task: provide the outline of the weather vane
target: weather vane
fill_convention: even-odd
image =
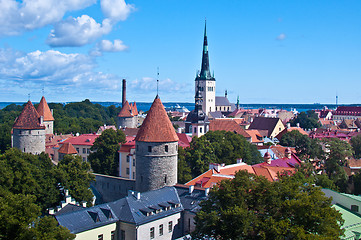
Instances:
[[[159,67],[157,67],[157,95],[158,97],[159,83]]]

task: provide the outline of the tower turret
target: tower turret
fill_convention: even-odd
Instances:
[[[18,148],[23,152],[35,154],[39,154],[45,151],[45,127],[43,123],[43,116],[40,116],[30,100],[29,100],[22,111],[19,116],[15,121],[13,126],[12,147]]]
[[[214,73],[212,77],[209,64],[208,42],[207,37],[206,24],[205,22],[204,37],[203,45],[202,58],[201,70],[199,73],[196,77],[195,82],[195,94],[197,94],[196,92],[198,91],[197,87],[199,86],[201,92],[204,99],[203,98],[202,108],[206,115],[210,112],[215,111],[215,82]]]
[[[54,119],[51,111],[46,101],[44,96],[42,96],[41,100],[37,108],[37,113],[38,111],[39,115],[43,117],[44,124],[45,128],[45,134],[53,134],[53,125]]]
[[[178,137],[160,99],[157,95],[135,139],[136,143],[136,190],[142,192],[157,189],[166,186],[174,186],[177,182],[177,168],[178,146]]]

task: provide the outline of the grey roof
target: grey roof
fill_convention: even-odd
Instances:
[[[194,189],[191,194],[190,192],[189,194],[189,187],[187,186],[179,185],[179,184],[175,186],[177,190],[180,200],[184,209],[185,210],[194,213],[198,212],[200,209],[200,205],[199,207],[200,202],[207,199],[207,196],[205,195],[205,191],[204,189],[200,189],[194,188]]]
[[[267,130],[268,130],[268,138],[280,120],[279,118],[261,117],[256,117],[251,124],[249,128],[250,129]]]
[[[147,192],[140,194],[140,199],[136,199],[136,194],[112,202],[94,206],[90,208],[86,208],[76,211],[67,213],[57,216],[55,216],[59,224],[69,229],[73,233],[77,233],[92,229],[119,221],[125,222],[137,225],[139,225],[166,217],[183,211],[183,208],[180,199],[176,190],[174,187],[165,187],[160,189]],[[170,209],[165,209],[170,206]]]
[[[215,98],[215,106],[231,106],[231,105],[227,97],[217,96]]]
[[[213,112],[209,112],[210,116],[211,119],[222,118],[224,118],[224,116],[221,111],[217,111]]]
[[[69,229],[71,233],[75,233],[74,234],[88,230],[116,222],[119,220],[110,207],[109,204],[103,204],[99,205],[89,208],[85,208],[80,210],[59,215],[55,216],[55,217],[59,224]]]
[[[68,204],[64,207],[60,209],[62,210],[57,211],[54,215],[56,216],[64,214],[71,212],[77,211],[83,209],[84,209],[84,207],[72,204]]]

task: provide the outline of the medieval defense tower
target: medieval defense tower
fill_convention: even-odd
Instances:
[[[45,127],[43,121],[43,116],[40,116],[30,100],[29,100],[19,116],[15,121],[13,128],[12,143],[12,147],[15,147],[19,149],[23,152],[35,154],[39,154],[45,151]]]
[[[135,102],[130,104],[128,102],[126,99],[126,81],[124,78],[122,84],[122,108],[117,117],[117,124],[119,129],[124,128],[136,128],[138,125],[138,114],[137,107]]]
[[[162,103],[160,99],[157,95],[135,139],[136,143],[136,191],[143,192],[158,189],[167,186],[174,186],[177,182],[177,168],[178,146],[178,137],[169,119]]]
[[[42,118],[43,116],[43,121],[45,128],[45,134],[53,134],[53,125],[54,119],[51,111],[46,101],[44,96],[43,96],[37,108],[37,111]]]
[[[215,106],[215,98],[216,82],[213,74],[213,76],[212,76],[210,71],[209,62],[208,45],[206,29],[206,25],[205,23],[204,38],[203,46],[202,61],[201,70],[197,75],[195,79],[195,95],[197,94],[198,88],[199,87],[202,97],[203,95],[202,109],[207,116],[209,112],[213,112],[216,111]]]

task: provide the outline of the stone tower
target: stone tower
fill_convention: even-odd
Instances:
[[[30,100],[29,100],[19,116],[15,121],[13,126],[12,147],[18,148],[23,152],[35,154],[39,154],[45,151],[45,127],[43,123],[43,117],[39,115],[35,108]]]
[[[206,133],[209,129],[209,123],[208,116],[203,112],[202,108],[203,98],[200,90],[200,86],[197,86],[197,91],[195,97],[195,109],[193,110],[189,113],[185,122],[185,132],[187,133],[191,133],[193,137],[195,136],[200,137]]]
[[[138,124],[138,112],[135,103],[130,105],[127,100],[124,104],[121,110],[119,114],[118,113],[117,122],[118,128],[136,128]]]
[[[196,96],[198,89],[198,85],[199,87],[203,98],[202,109],[207,116],[209,112],[213,112],[216,111],[215,108],[215,98],[216,82],[214,76],[211,75],[209,64],[209,61],[208,46],[206,29],[206,25],[205,23],[204,38],[202,57],[202,61],[201,70],[197,75],[195,79],[195,94]]]
[[[54,119],[51,111],[44,97],[45,96],[43,96],[37,108],[37,113],[38,111],[39,115],[43,117],[44,126],[46,127],[45,130],[45,134],[53,134],[53,125]]]
[[[177,182],[177,168],[178,146],[178,137],[169,119],[162,103],[160,99],[157,95],[135,139],[136,143],[136,191],[143,192],[158,189],[167,186],[174,186]]]

